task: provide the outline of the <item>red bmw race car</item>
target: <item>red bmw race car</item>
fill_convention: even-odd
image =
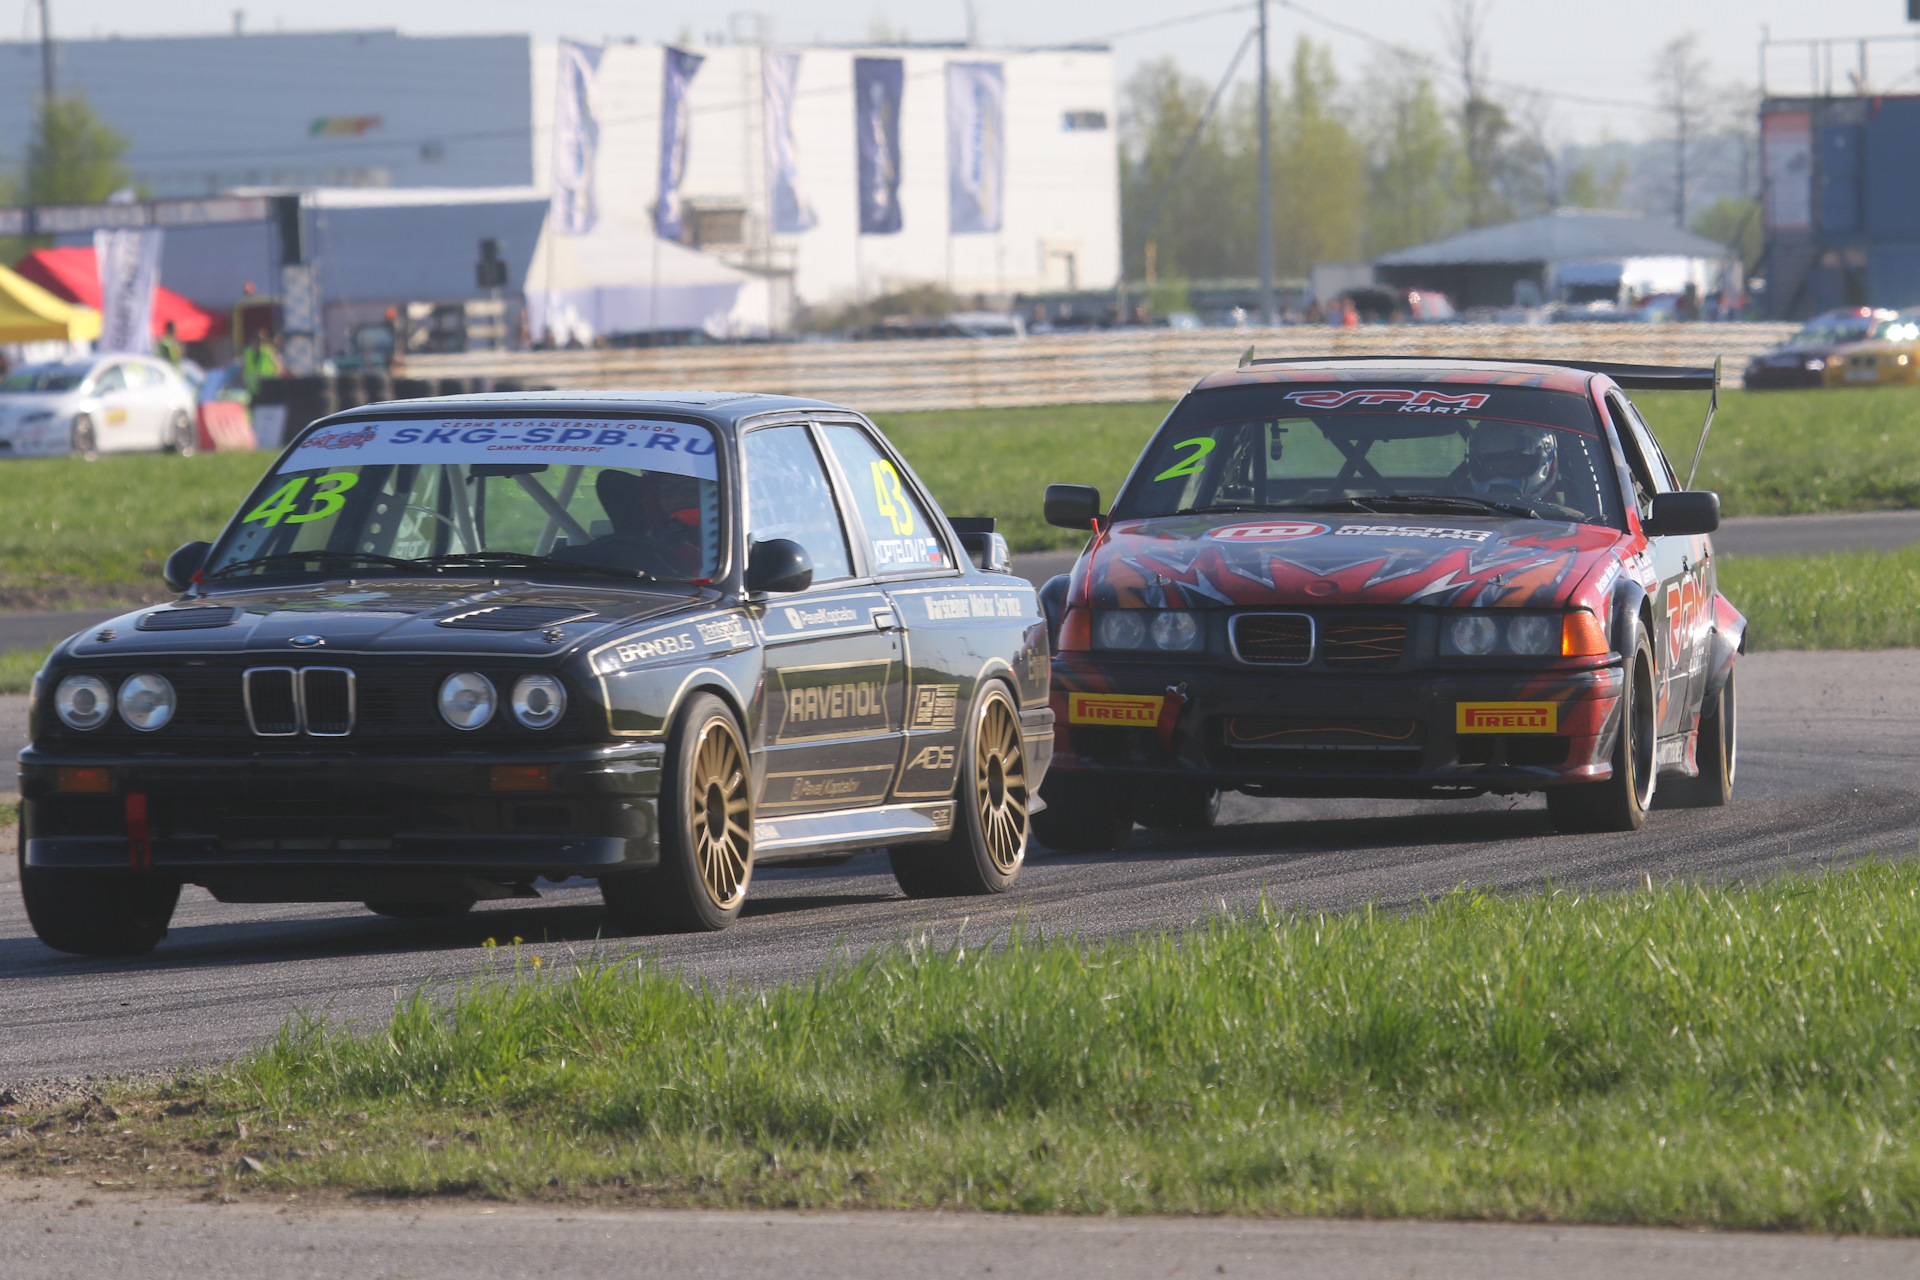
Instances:
[[[1746,621],[1716,589],[1717,493],[1685,491],[1626,391],[1713,388],[1715,372],[1568,362],[1320,358],[1252,361],[1203,379],[1179,402],[1149,444],[1108,513],[1090,486],[1049,485],[1048,521],[1094,533],[1071,573],[1051,580],[1040,593],[1055,640],[1051,689],[1060,738],[1034,829],[1047,844],[1072,851],[1117,848],[1136,822],[1166,828],[1210,826],[1225,789],[1261,796],[1459,797],[1544,791],[1555,827],[1566,832],[1638,830],[1657,789],[1691,806],[1727,803],[1736,763],[1734,664]]]

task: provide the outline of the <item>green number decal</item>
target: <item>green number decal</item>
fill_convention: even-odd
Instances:
[[[1197,474],[1201,471],[1204,459],[1215,447],[1216,441],[1210,437],[1200,437],[1182,441],[1175,445],[1176,449],[1195,448],[1195,452],[1181,460],[1172,467],[1156,476],[1155,481],[1161,481],[1187,475]]]
[[[357,484],[357,474],[344,473],[330,473],[317,478],[316,485],[331,486],[312,495],[320,504],[317,509],[300,515],[290,515],[286,517],[286,523],[303,523],[321,519],[337,514],[345,504],[344,494]]]
[[[306,485],[306,477],[299,477],[290,481],[277,490],[252,511],[242,518],[247,523],[265,520],[269,528],[275,526],[296,507],[298,495]]]

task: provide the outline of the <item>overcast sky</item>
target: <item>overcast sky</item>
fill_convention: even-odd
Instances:
[[[1535,0],[1493,0],[1489,28],[1492,73],[1496,78],[1555,91],[1551,131],[1564,141],[1645,137],[1650,127],[1644,111],[1579,98],[1645,103],[1651,96],[1647,70],[1656,49],[1679,33],[1697,31],[1718,80],[1756,82],[1762,24],[1777,38],[1916,34],[1905,20],[1906,0]],[[280,0],[51,0],[55,37],[231,32],[237,6],[252,30],[396,26],[408,33],[519,32],[580,38],[703,39],[722,30],[731,5],[699,0],[541,0],[331,0],[323,6]],[[1132,28],[1228,7],[1231,0],[972,0],[980,43],[1022,45],[1107,39]],[[1332,46],[1344,75],[1355,75],[1373,56],[1368,41],[1305,17],[1313,12],[1437,56],[1445,51],[1442,23],[1449,0],[1300,0],[1297,7],[1272,6],[1273,60],[1280,65],[1300,32]],[[882,24],[917,40],[957,39],[967,34],[967,5],[960,0],[738,0],[738,8],[767,14],[776,41],[859,42]],[[1114,40],[1122,76],[1144,59],[1171,54],[1190,70],[1211,80],[1222,74],[1254,17],[1249,4],[1227,13]],[[1920,45],[1910,41],[1874,50],[1868,70],[1872,86],[1920,91]],[[1806,78],[1805,50],[1777,50],[1772,65],[1777,76]],[[18,35],[35,37],[34,0],[19,0]],[[1850,45],[1837,60],[1850,70],[1858,56]]]

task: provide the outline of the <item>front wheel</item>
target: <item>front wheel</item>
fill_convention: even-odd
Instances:
[[[169,422],[163,444],[164,451],[181,457],[191,456],[196,452],[197,440],[194,426],[188,415],[183,412],[176,412]]]
[[[717,931],[729,927],[740,914],[752,873],[752,831],[751,776],[743,738],[731,711],[719,698],[703,693],[692,698],[682,710],[670,737],[661,785],[659,822],[660,864],[655,871],[602,877],[600,884],[610,927],[621,934]]]
[[[1017,710],[1004,686],[994,682],[977,697],[968,721],[963,747],[964,770],[956,789],[954,823],[949,839],[939,844],[908,845],[889,850],[890,865],[902,890],[912,898],[985,895],[1005,892],[1014,882],[1026,856],[1030,836],[1031,804],[1025,748]]]
[[[70,455],[88,461],[96,460],[98,456],[97,434],[91,419],[83,415],[75,419],[70,432]]]
[[[1655,788],[1655,705],[1652,652],[1643,638],[1637,649],[1623,688],[1610,778],[1595,782],[1559,786],[1547,790],[1548,812],[1555,828],[1563,833],[1619,832],[1639,830],[1644,824]]]
[[[20,866],[20,887],[29,920],[39,940],[51,948],[72,954],[101,957],[123,957],[149,954],[165,936],[179,896],[179,884],[153,880],[128,872],[53,869]]]

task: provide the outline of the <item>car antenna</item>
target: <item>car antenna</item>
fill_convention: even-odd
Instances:
[[[1690,470],[1686,488],[1691,489],[1717,409],[1717,397],[1721,368],[1721,357],[1717,356],[1713,368],[1714,374],[1709,407],[1698,441]]]
[[[1254,354],[1254,347],[1251,343],[1241,355],[1237,367],[1243,369],[1249,366],[1252,362]]]

